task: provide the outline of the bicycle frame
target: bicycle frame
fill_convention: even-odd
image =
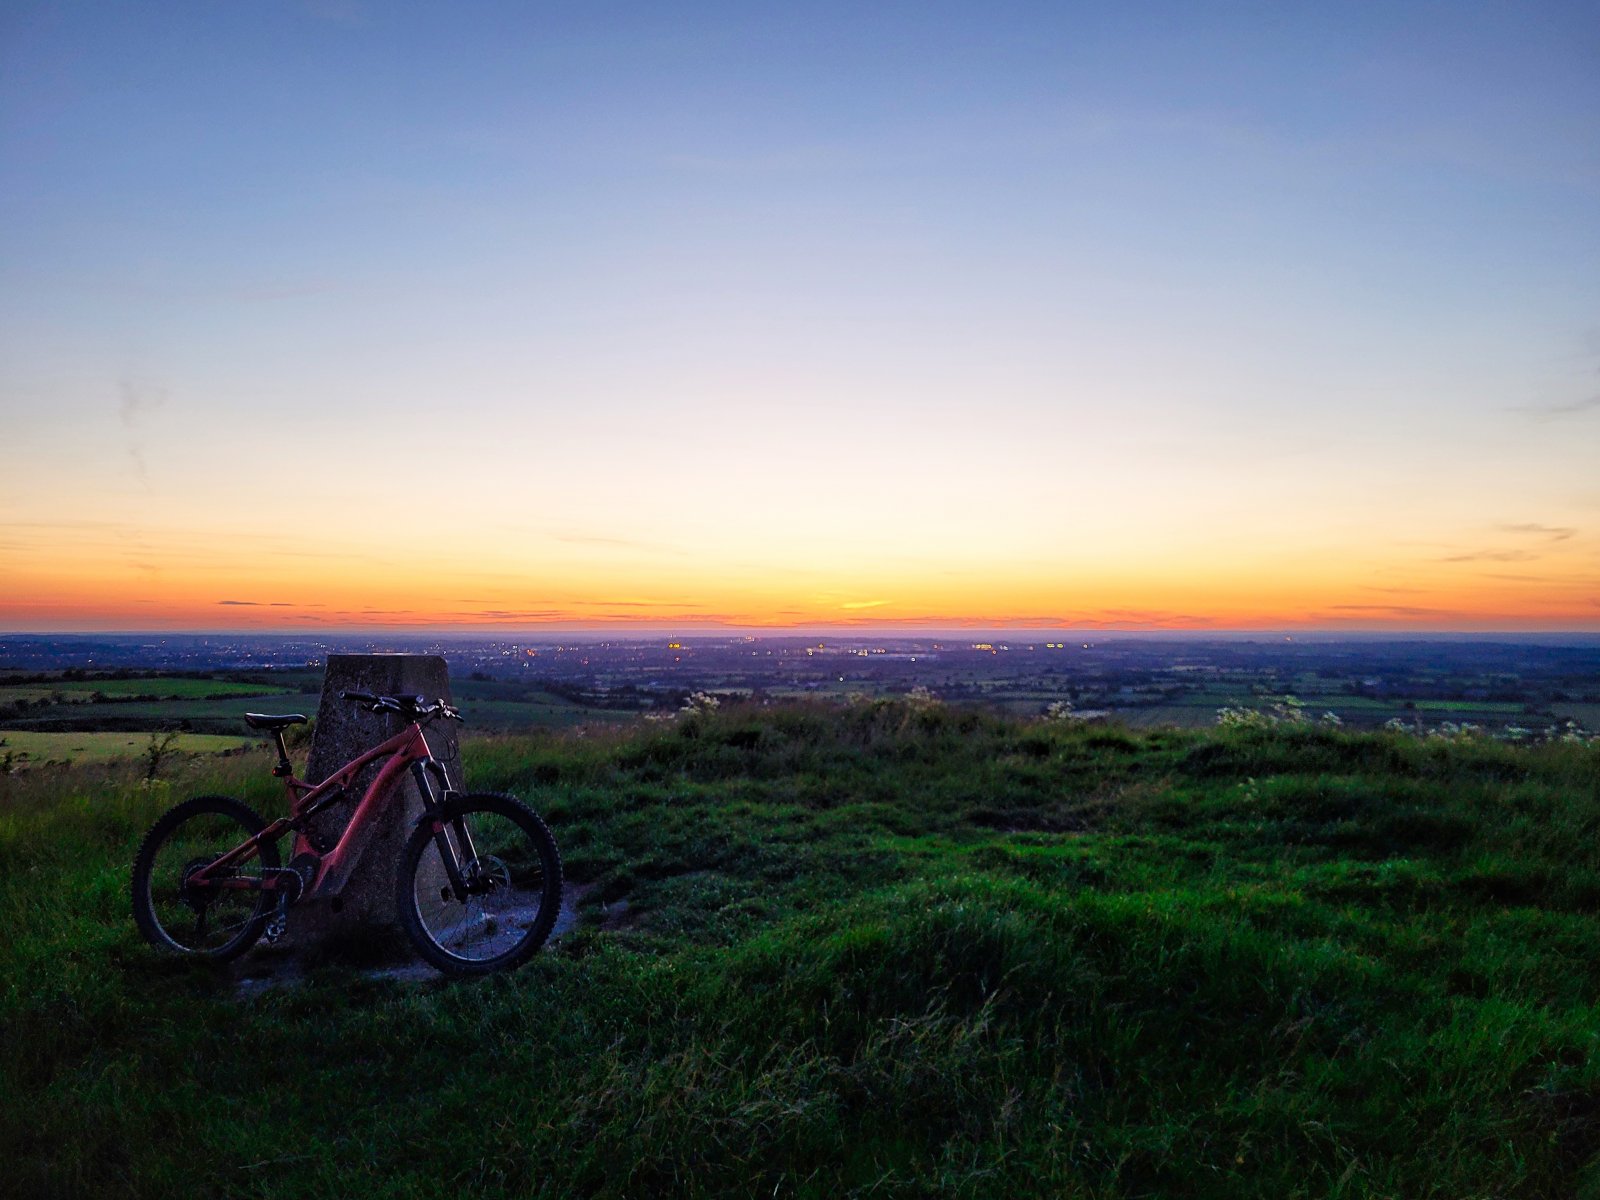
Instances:
[[[444,782],[444,767],[431,755],[421,723],[414,722],[399,733],[350,761],[320,784],[311,785],[290,774],[284,779],[291,810],[289,817],[279,819],[211,863],[195,871],[188,884],[229,889],[280,891],[302,885],[296,899],[312,896],[334,897],[343,889],[377,828],[373,819],[387,803],[402,771],[410,767],[415,770],[425,809],[430,814],[449,795],[435,796],[428,776],[431,772]],[[387,755],[388,759],[367,788],[334,848],[319,856],[302,830],[309,817],[338,800],[367,766]],[[262,843],[273,841],[292,830],[295,834],[291,862],[306,854],[316,859],[316,869],[309,883],[304,883],[293,868],[268,868],[262,878],[211,877],[256,853]]]

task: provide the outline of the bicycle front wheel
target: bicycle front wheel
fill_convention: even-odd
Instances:
[[[137,926],[148,941],[164,950],[224,960],[244,952],[261,936],[276,895],[260,889],[265,869],[280,865],[275,842],[260,843],[257,852],[227,867],[210,886],[193,883],[195,873],[267,827],[256,811],[231,797],[203,796],[179,804],[162,816],[148,833],[137,854],[132,879],[132,907]]]
[[[446,803],[433,820],[424,820],[413,833],[402,856],[398,873],[396,907],[403,927],[423,958],[448,975],[475,975],[511,969],[526,961],[547,939],[555,923],[561,899],[562,865],[554,840],[540,817],[515,797],[496,794],[469,794]],[[449,864],[454,862],[460,887],[452,879]]]

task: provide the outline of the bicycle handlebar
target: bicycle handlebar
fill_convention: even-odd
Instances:
[[[363,691],[347,690],[340,693],[341,699],[363,704],[373,712],[390,712],[415,720],[419,720],[440,717],[460,722],[464,720],[457,708],[441,698],[431,703],[421,695],[401,697],[382,696]]]

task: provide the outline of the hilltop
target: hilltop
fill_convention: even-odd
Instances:
[[[0,779],[0,912],[4,912],[0,1141],[15,1194],[438,1195],[1597,1196],[1600,1110],[1600,746],[1570,740],[1515,746],[1465,734],[1354,733],[1313,724],[1174,731],[1010,718],[917,698],[837,704],[707,705],[647,726],[479,738],[464,748],[472,787],[520,792],[547,815],[581,891],[581,926],[516,975],[461,985],[371,977],[358,962],[328,960],[297,986],[241,990],[237,975],[158,959],[137,939],[126,909],[127,866],[143,827],[183,794],[224,791],[278,813],[262,755],[190,759],[173,778],[143,784],[132,767],[79,764]]]

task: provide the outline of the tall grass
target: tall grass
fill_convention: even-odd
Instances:
[[[547,815],[584,894],[585,925],[517,974],[473,983],[401,982],[326,962],[295,986],[240,991],[234,974],[161,959],[137,941],[126,906],[127,869],[141,832],[169,802],[200,791],[239,795],[270,815],[282,809],[264,759],[194,760],[179,778],[143,785],[135,767],[35,771],[0,782],[0,1150],[0,1189],[27,1196],[131,1194],[487,1196],[1600,1196],[1600,917],[1600,750],[1571,745],[1519,747],[1307,729],[1134,732],[1064,723],[1024,723],[926,704],[874,703],[703,711],[663,727],[481,739],[464,747],[471,787],[520,792]]]

